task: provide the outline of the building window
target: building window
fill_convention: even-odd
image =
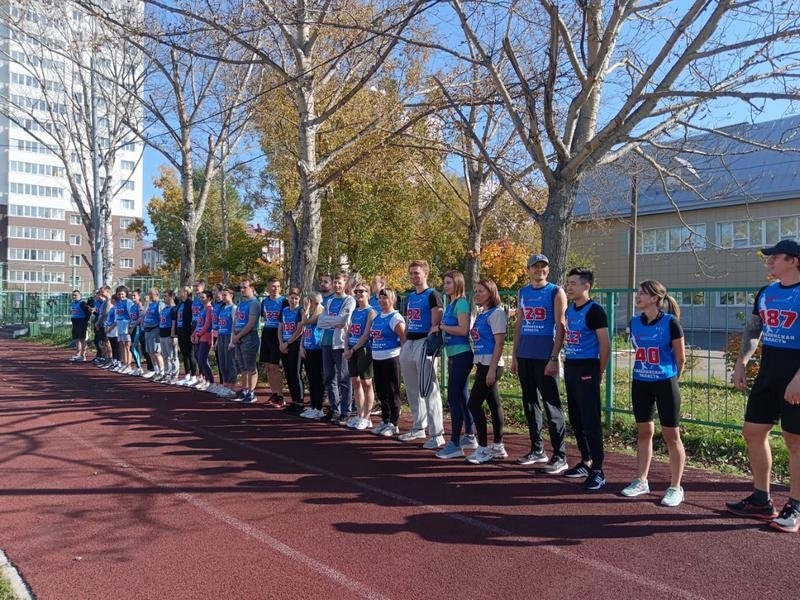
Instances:
[[[54,220],[63,220],[65,212],[61,209],[45,207],[11,204],[9,207],[9,214],[15,216]]]
[[[134,240],[131,238],[121,238],[120,241],[120,248],[123,249],[133,249],[134,247]]]
[[[134,264],[134,263],[133,259],[129,258],[121,258],[119,262],[119,263],[120,268],[133,268]]]
[[[120,219],[120,229],[125,230],[129,229],[127,228],[133,223],[134,219],[130,217],[123,217],[121,218]]]
[[[122,146],[122,149],[126,151],[135,152],[136,150],[136,144],[132,142],[128,143],[127,143]]]
[[[129,171],[133,171],[135,169],[136,163],[132,161],[122,160],[121,163],[121,168]]]
[[[69,219],[70,225],[80,225],[82,224],[82,220],[80,215],[78,214],[71,214]]]
[[[691,225],[691,229],[683,226],[647,229],[640,230],[637,242],[637,253],[642,254],[648,254],[695,250],[704,250],[706,246],[706,224]]]
[[[800,217],[794,216],[773,217],[764,219],[746,220],[717,223],[717,243],[723,248],[761,248],[766,246],[773,245],[782,239],[790,237],[798,237],[800,221]]]
[[[755,294],[754,292],[741,291],[730,291],[726,292],[716,292],[716,305],[720,307],[743,307],[752,306],[754,302]]]
[[[122,199],[121,202],[121,208],[125,210],[134,210],[135,208],[135,201],[131,199]]]
[[[77,246],[81,245],[81,235],[71,234],[69,237],[69,244],[72,245]]]
[[[122,188],[128,190],[132,191],[135,190],[135,183],[129,180],[124,182]]]
[[[8,277],[9,281],[18,282],[34,282],[57,283],[64,283],[64,272],[43,272],[38,270],[34,271],[26,271],[10,270]]]
[[[675,299],[678,304],[684,306],[705,306],[705,292],[699,291],[670,291],[670,293]]]
[[[18,239],[46,240],[53,241],[64,241],[64,230],[43,228],[16,226],[9,226],[8,231],[8,237]]]
[[[43,186],[25,183],[11,182],[9,184],[9,192],[15,194],[33,196],[63,198],[63,188],[59,188],[48,186]]]
[[[39,262],[64,263],[64,252],[59,250],[47,250],[23,248],[9,248],[9,260]]]
[[[70,265],[76,267],[80,267],[82,263],[82,257],[79,255],[71,255]]]
[[[60,177],[64,176],[64,168],[62,167],[38,163],[11,160],[9,163],[9,171],[38,175]]]

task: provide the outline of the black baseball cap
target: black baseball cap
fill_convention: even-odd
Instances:
[[[795,239],[782,239],[775,246],[762,249],[761,254],[769,256],[779,254],[784,254],[795,257],[800,257],[800,245]]]
[[[549,265],[549,259],[543,254],[535,254],[530,256],[527,263],[527,267],[532,267],[538,262],[543,262]]]

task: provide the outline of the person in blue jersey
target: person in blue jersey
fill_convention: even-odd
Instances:
[[[135,369],[131,375],[140,376],[144,373],[142,367],[142,358],[143,354],[147,356],[144,349],[144,343],[141,324],[143,313],[144,312],[141,300],[141,292],[138,288],[131,291],[131,299],[133,303],[130,313],[132,330],[131,337],[131,352],[135,365]],[[147,357],[147,363],[151,365],[151,360]]]
[[[145,309],[142,321],[142,325],[145,337],[146,352],[150,355],[153,365],[153,370],[143,375],[145,379],[161,380],[164,376],[164,364],[160,349],[160,335],[159,331],[160,315],[164,305],[160,298],[160,291],[156,288],[151,288],[148,293],[149,301]]]
[[[164,305],[160,311],[159,316],[159,345],[164,363],[164,381],[171,383],[176,379],[179,370],[178,355],[177,324],[177,311],[175,294],[173,290],[167,290],[164,294]]]
[[[429,449],[437,449],[445,446],[442,410],[442,402],[437,379],[433,378],[430,392],[425,397],[420,394],[420,366],[426,339],[430,334],[437,332],[443,313],[443,303],[439,293],[428,286],[429,266],[427,261],[415,260],[410,263],[408,273],[413,289],[407,296],[406,321],[406,340],[403,345],[400,357],[401,372],[406,388],[407,397],[413,421],[411,430],[398,437],[405,442],[427,438],[422,447]]]
[[[371,323],[378,312],[369,304],[369,290],[363,282],[358,281],[354,284],[353,293],[356,302],[356,306],[351,315],[344,356],[347,363],[353,391],[353,396],[357,414],[350,418],[346,424],[350,429],[365,430],[373,427],[370,417],[374,402],[372,356],[369,340]]]
[[[370,325],[370,338],[372,351],[375,391],[381,407],[381,423],[370,431],[375,434],[386,437],[393,437],[399,434],[398,423],[401,409],[400,380],[401,373],[400,362],[401,349],[406,333],[406,323],[401,314],[394,309],[396,298],[395,292],[387,287],[378,292],[381,312],[375,316]]]
[[[446,459],[463,457],[465,451],[474,450],[478,446],[474,433],[474,422],[468,407],[469,390],[468,385],[469,374],[472,370],[474,357],[470,343],[469,333],[471,328],[471,308],[465,294],[465,279],[460,271],[448,271],[443,278],[443,288],[448,300],[439,328],[444,338],[444,349],[447,359],[447,396],[451,420],[451,440],[435,454],[439,458]]]
[[[71,338],[75,344],[76,354],[69,359],[73,362],[84,362],[87,348],[87,333],[88,325],[91,314],[91,310],[87,304],[82,298],[81,292],[77,289],[72,291],[72,297],[70,306],[71,328],[72,333]]]
[[[480,311],[470,332],[473,344],[474,363],[477,367],[468,403],[469,409],[475,424],[478,446],[472,454],[467,457],[467,461],[474,464],[481,464],[496,459],[507,458],[507,453],[503,445],[504,417],[499,390],[499,381],[502,376],[504,364],[503,353],[505,337],[507,329],[507,316],[501,304],[501,300],[497,286],[493,280],[484,278],[477,282],[474,288],[474,301]],[[484,410],[484,401],[488,404],[492,420],[493,436],[493,443],[489,446],[486,416]]]
[[[117,338],[116,317],[116,310],[117,296],[116,293],[111,295],[107,305],[106,319],[104,325],[106,332],[107,353],[111,356],[111,361],[105,368],[112,371],[116,371],[121,366],[119,350],[119,343]]]
[[[309,387],[310,406],[299,415],[309,419],[321,419],[324,415],[323,407],[324,395],[324,376],[321,345],[322,330],[317,327],[317,320],[324,310],[322,303],[322,295],[318,292],[310,292],[307,297],[301,325],[303,330],[302,344],[300,350],[300,355]]]
[[[323,331],[321,340],[325,386],[331,410],[322,418],[336,424],[344,424],[352,411],[352,389],[346,362],[344,357],[346,333],[355,304],[355,300],[344,292],[347,279],[346,273],[339,273],[333,279],[333,295],[329,296],[324,306],[325,312],[318,318],[317,327]]]
[[[178,381],[177,385],[190,387],[197,384],[197,376],[198,372],[196,358],[191,338],[193,327],[192,323],[194,319],[194,301],[192,297],[192,288],[188,286],[184,286],[180,292],[180,301],[177,306],[176,327],[179,347],[184,367],[184,378]]]
[[[281,293],[281,282],[274,277],[268,280],[266,290],[268,295],[261,300],[261,314],[263,321],[263,328],[261,336],[259,363],[265,365],[266,377],[270,390],[269,402],[280,407],[284,406],[282,379],[279,365],[281,361],[280,342],[278,331],[281,312],[288,305],[288,301]]]
[[[94,343],[97,351],[97,355],[93,361],[94,365],[101,366],[107,362],[110,358],[106,351],[107,340],[104,326],[109,304],[110,289],[106,286],[98,289],[95,294],[94,325]]]
[[[555,284],[548,282],[549,260],[544,254],[535,254],[528,259],[527,268],[529,284],[519,290],[517,317],[514,328],[514,346],[512,354],[511,372],[518,374],[522,395],[522,402],[530,439],[530,451],[516,461],[521,465],[544,464],[543,471],[549,474],[559,474],[567,470],[565,437],[566,433],[565,419],[556,377],[559,371],[559,355],[563,344],[567,298],[563,289]],[[541,432],[546,414],[552,453],[549,459],[545,451]]]
[[[324,307],[327,303],[335,294],[333,290],[333,275],[324,274],[319,276],[318,287],[319,293],[321,294],[322,300],[322,306]]]
[[[242,298],[237,306],[232,334],[229,349],[234,350],[237,364],[242,376],[242,386],[235,398],[246,404],[251,404],[257,401],[255,392],[258,381],[257,361],[260,341],[258,329],[261,306],[259,300],[255,296],[252,278],[241,278],[239,287]]]
[[[212,326],[212,313],[213,291],[206,290],[201,293],[201,299],[203,307],[201,311],[197,316],[194,330],[192,334],[192,341],[195,346],[195,352],[198,363],[199,374],[201,381],[193,387],[197,390],[206,391],[214,382],[213,372],[210,366],[209,358],[212,336],[211,332]]]
[[[584,478],[583,487],[588,490],[598,490],[605,486],[606,481],[603,466],[604,455],[601,416],[601,398],[600,391],[602,376],[610,358],[610,342],[607,316],[603,307],[590,298],[590,292],[594,282],[594,273],[587,268],[577,267],[568,272],[566,291],[570,303],[566,311],[565,352],[564,378],[568,404],[569,416],[582,460],[572,468],[564,472],[564,476],[571,478]]]
[[[386,288],[387,284],[387,277],[383,275],[374,275],[371,280],[370,287],[371,295],[369,299],[369,305],[378,313],[380,313],[380,304],[378,294],[381,290]]]
[[[215,355],[216,359],[218,374],[219,375],[217,379],[220,383],[215,383],[209,386],[206,391],[216,394],[223,390],[222,379],[218,354],[218,350],[217,339],[219,327],[219,313],[223,307],[222,295],[223,285],[220,283],[215,283],[212,287],[213,298],[212,307],[212,314],[211,347]]]
[[[762,250],[772,283],[760,289],[755,298],[752,317],[746,323],[742,337],[741,350],[733,372],[733,383],[740,390],[747,390],[746,365],[755,353],[760,338],[762,350],[758,373],[748,396],[743,434],[747,444],[754,489],[752,494],[740,501],[726,503],[728,510],[737,515],[771,520],[770,526],[783,532],[797,532],[800,528],[800,243],[792,239],[783,239],[774,246]],[[782,510],[778,513],[770,496],[770,481],[772,460],[769,438],[771,430],[780,421],[784,440],[788,448],[790,471],[789,497]]]
[[[219,294],[222,304],[217,317],[216,354],[219,367],[221,388],[217,390],[217,395],[224,398],[232,398],[236,395],[235,390],[237,375],[234,350],[230,346],[234,320],[237,306],[233,303],[233,292],[230,287],[223,286]]]
[[[280,341],[279,347],[283,369],[292,402],[285,408],[286,412],[299,415],[304,411],[304,390],[301,372],[300,347],[302,343],[303,331],[302,323],[303,317],[303,310],[300,305],[301,291],[296,288],[291,288],[287,296],[287,305],[281,310],[278,332]]]
[[[657,408],[663,437],[668,449],[671,473],[671,481],[661,501],[662,506],[676,507],[685,499],[681,482],[686,458],[679,427],[681,401],[678,382],[685,364],[685,348],[683,331],[679,322],[680,310],[676,301],[668,294],[664,285],[654,279],[641,282],[636,294],[636,307],[642,312],[630,322],[631,342],[635,352],[631,393],[633,410],[637,426],[637,474],[633,481],[621,492],[623,496],[634,497],[650,492],[648,476],[653,451],[652,444],[654,434],[653,411]]]
[[[120,366],[117,371],[124,374],[129,374],[133,372],[131,365],[132,360],[131,351],[131,312],[135,303],[128,296],[128,288],[124,286],[117,286],[116,291],[117,301],[115,305],[115,328],[118,342]]]

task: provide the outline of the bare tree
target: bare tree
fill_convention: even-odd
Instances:
[[[542,227],[543,249],[550,259],[554,277],[564,279],[569,241],[569,226],[581,182],[590,170],[634,153],[665,175],[669,167],[660,164],[652,150],[681,133],[695,129],[714,130],[708,114],[721,102],[740,102],[757,114],[768,102],[797,100],[796,80],[800,72],[800,13],[795,2],[700,0],[690,2],[625,0],[582,0],[566,11],[550,0],[509,1],[490,4],[450,0],[466,38],[476,49],[479,63],[492,80],[516,132],[519,145],[524,148],[548,190],[547,208],[537,209],[507,185],[507,189]],[[506,24],[502,39],[484,33],[499,21]]]
[[[112,230],[110,217],[112,204],[127,184],[116,165],[118,153],[136,140],[129,126],[137,122],[141,114],[136,97],[129,92],[140,88],[142,75],[139,51],[135,47],[114,35],[103,23],[80,10],[74,2],[66,2],[58,6],[33,1],[10,4],[5,20],[12,41],[6,58],[16,65],[11,86],[1,94],[0,110],[14,124],[26,132],[34,140],[11,140],[13,144],[57,157],[62,165],[48,173],[67,182],[72,202],[79,214],[92,248],[91,260],[87,261],[93,268],[95,287],[112,281],[114,263]],[[130,25],[135,24],[142,14],[135,9],[119,9],[117,19]]]

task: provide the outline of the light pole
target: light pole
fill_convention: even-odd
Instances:
[[[629,238],[628,290],[635,290],[636,285],[638,222],[638,178],[635,172],[631,179],[631,188],[630,192],[631,204],[631,232]],[[628,305],[628,322],[629,324],[635,312],[635,292],[629,292],[630,295]]]

